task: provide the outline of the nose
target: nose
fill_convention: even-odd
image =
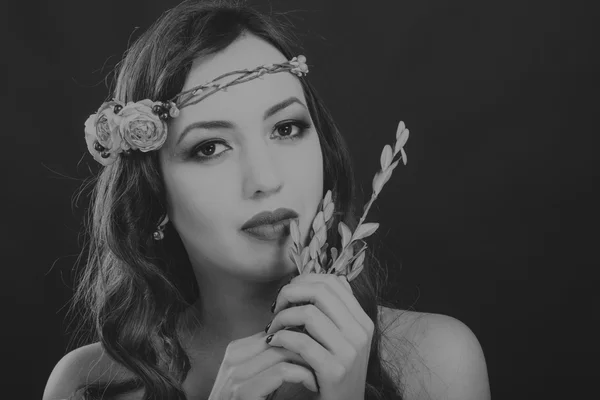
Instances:
[[[243,190],[245,198],[252,198],[258,196],[266,196],[279,191],[283,183],[281,175],[281,167],[275,153],[277,149],[270,148],[267,143],[261,142],[257,145],[247,147],[246,157],[245,161],[242,165],[243,171]]]

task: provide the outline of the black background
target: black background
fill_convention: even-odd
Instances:
[[[369,214],[369,219],[382,223],[374,242],[393,279],[391,292],[405,308],[450,315],[466,323],[478,337],[485,352],[493,399],[560,399],[592,395],[598,371],[597,320],[598,295],[591,274],[598,266],[597,204],[596,89],[592,85],[597,49],[593,44],[595,15],[577,2],[509,0],[499,1],[297,1],[253,1],[261,10],[290,11],[311,71],[308,77],[321,93],[350,144],[361,186],[368,197],[382,147],[393,140],[397,123],[402,119],[410,130],[407,167],[399,165]],[[2,329],[5,367],[1,387],[10,393],[18,389],[19,399],[41,398],[49,373],[67,349],[65,306],[71,295],[72,269],[83,242],[79,236],[88,198],[73,198],[83,180],[101,167],[87,154],[82,124],[108,94],[104,80],[133,39],[176,1],[68,1],[43,3],[9,2],[3,10],[2,117],[2,252]]]

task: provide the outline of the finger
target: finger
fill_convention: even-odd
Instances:
[[[252,400],[265,398],[271,393],[281,386],[284,382],[297,383],[302,383],[309,391],[318,392],[317,382],[313,372],[302,366],[283,362],[270,367],[254,377],[239,384],[236,390],[237,394],[235,398]]]
[[[282,327],[297,326],[304,325],[305,328],[309,335],[328,351],[335,355],[343,355],[351,352],[351,345],[334,322],[313,304],[285,309],[276,315],[266,334],[277,333]],[[348,325],[346,329],[352,329]]]
[[[276,300],[276,305],[273,313],[277,315],[284,310],[290,310],[289,306],[293,303],[309,303],[313,304],[332,320],[339,329],[343,328],[344,321],[353,318],[348,308],[343,304],[338,296],[328,287],[322,282],[310,283],[312,282],[300,282],[296,283],[292,283],[283,287]]]
[[[356,345],[361,345],[368,336],[369,332],[360,323],[340,297],[336,295],[331,287],[321,280],[316,282],[307,282],[293,283],[284,287],[279,293],[275,310],[285,308],[285,311],[292,311],[303,306],[286,308],[284,307],[279,307],[279,303],[284,304],[288,304],[308,301],[321,311],[326,317],[332,321],[340,332],[352,343]],[[277,313],[271,324],[271,328],[275,325],[278,330],[282,326],[288,326],[278,318],[283,311]],[[269,329],[266,333],[271,333],[277,330],[273,329]],[[361,315],[366,313],[359,306]],[[307,317],[317,317],[317,315],[308,315]],[[322,323],[322,319],[320,319],[319,323]]]
[[[254,357],[268,349],[269,347],[265,342],[265,338],[267,335],[262,331],[250,336],[235,340],[229,343],[225,351],[224,358],[224,362],[226,362],[233,366],[240,364]]]
[[[257,356],[247,360],[237,366],[232,374],[232,379],[239,381],[247,380],[279,363],[286,362],[303,366],[309,368],[310,366],[300,355],[284,348],[274,347],[268,346],[264,340],[263,341],[268,348]]]
[[[345,277],[332,274],[324,274],[309,273],[305,274],[302,274],[292,279],[290,285],[303,282],[306,283],[319,283],[319,282],[327,284],[334,293],[341,299],[341,303],[344,304],[351,314],[355,317],[356,321],[360,324],[367,333],[372,331],[373,327],[373,322],[364,311],[355,296],[353,295],[351,287]],[[284,308],[276,305],[274,313],[279,309]]]
[[[293,352],[300,354],[304,360],[306,360],[310,366],[315,372],[317,380],[334,380],[345,374],[345,368],[336,357],[335,357],[318,343],[309,336],[302,333],[286,330],[281,330],[274,334],[269,344],[273,346],[283,347]],[[350,353],[341,356],[340,359],[345,360],[351,360],[354,356],[354,349],[350,348]]]

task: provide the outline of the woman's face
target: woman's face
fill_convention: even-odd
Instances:
[[[196,104],[184,107],[179,116],[170,122],[168,140],[158,153],[166,185],[169,217],[182,240],[194,268],[209,268],[232,274],[243,275],[250,280],[267,281],[291,272],[296,269],[286,253],[292,241],[289,236],[283,241],[260,241],[241,230],[242,225],[258,212],[274,210],[281,207],[292,209],[298,213],[301,233],[306,236],[323,195],[323,164],[319,139],[307,107],[307,103],[298,77],[290,72],[284,71],[228,87],[209,96]],[[183,90],[208,82],[225,73],[270,63],[278,63],[288,61],[277,49],[257,37],[250,35],[239,39],[222,52],[195,61],[188,76]],[[228,121],[230,125],[210,128],[195,128],[182,135],[187,126],[202,121]],[[295,102],[269,116],[264,115],[273,106],[295,97]],[[240,76],[236,74],[222,79],[227,82]]]

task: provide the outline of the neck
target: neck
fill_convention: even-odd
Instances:
[[[248,280],[248,277],[228,274],[222,270],[201,271],[197,268],[196,273],[199,291],[199,298],[184,314],[183,318],[186,325],[185,331],[192,335],[195,340],[200,340],[205,343],[221,344],[225,345],[234,340],[254,335],[264,330],[265,327],[274,317],[270,309],[277,296],[277,289],[291,278],[292,273],[267,281]]]

